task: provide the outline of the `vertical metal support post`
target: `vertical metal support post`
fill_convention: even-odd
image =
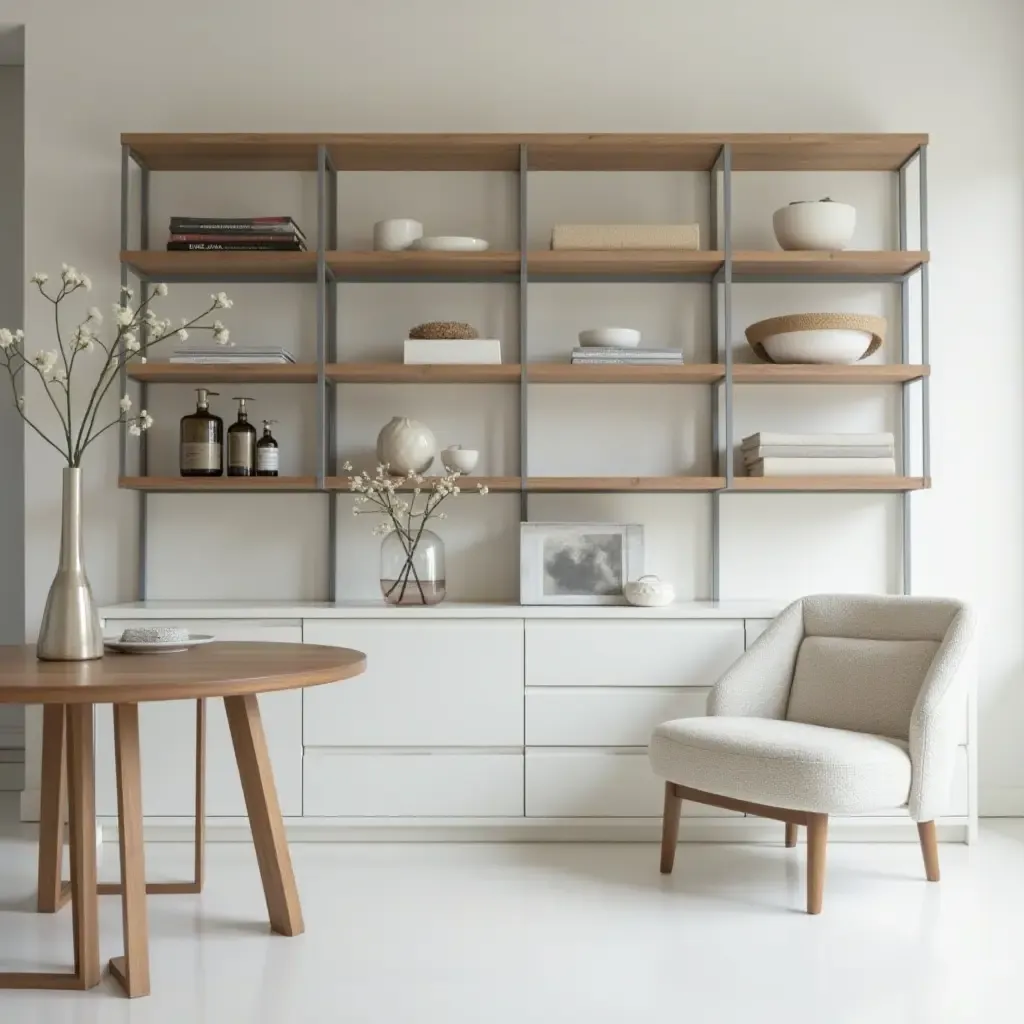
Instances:
[[[129,179],[131,150],[127,145],[122,145],[121,151],[120,246],[122,252],[129,248],[129,203],[130,183]],[[122,423],[118,429],[118,476],[126,476],[128,426]],[[124,393],[127,378],[124,362],[125,351],[123,341],[118,347],[118,357],[120,361],[119,380],[120,394]],[[128,278],[128,268],[122,261],[120,271],[120,285],[122,289],[127,288]],[[118,297],[119,303],[123,298],[123,292]]]
[[[148,548],[148,492],[140,491],[138,499],[137,550],[137,588],[139,600],[147,600]],[[140,249],[145,250],[149,249],[150,197],[150,170],[140,165]],[[139,476],[148,476],[148,434],[144,431],[139,438]],[[139,383],[139,412],[148,408],[148,384],[144,381]],[[149,299],[151,284],[144,280],[140,285],[140,300],[143,304]],[[148,330],[144,324],[140,329],[143,353],[147,352]],[[121,429],[124,433],[127,429],[122,425]]]
[[[720,495],[717,490],[711,493],[711,540],[710,563],[711,581],[710,596],[713,601],[720,601]],[[722,381],[717,381],[711,385],[711,418],[710,422],[712,459],[711,473],[716,476],[721,474],[721,391]],[[721,360],[721,343],[719,317],[719,288],[716,274],[711,278],[709,316],[711,345],[710,360],[718,364]],[[719,198],[718,177],[724,154],[720,152],[710,171],[710,246],[716,250],[719,244],[719,227],[718,208]]]
[[[337,517],[338,493],[332,489],[328,494],[328,600],[334,602],[338,597],[338,528]],[[331,380],[327,385],[327,437],[328,471],[331,476],[337,476],[338,470],[337,411],[338,403],[338,385]],[[339,363],[338,331],[338,284],[332,271],[327,287],[327,357],[331,363]],[[337,170],[328,154],[327,164],[328,178],[328,219],[327,242],[332,252],[338,248]]]
[[[900,588],[903,594],[909,594],[911,589],[912,557],[912,514],[910,493],[905,491],[900,495],[900,545],[901,559]],[[900,471],[905,477],[910,474],[910,382],[904,382],[900,388]],[[899,296],[900,314],[900,361],[903,365],[910,363],[910,281],[905,277],[900,284]],[[901,250],[907,249],[909,242],[909,227],[907,213],[907,165],[903,164],[898,172],[898,223],[899,245]]]
[[[327,464],[326,326],[327,314],[327,278],[326,257],[327,235],[327,150],[325,145],[319,145],[317,153],[317,234],[316,291],[316,342],[317,376],[316,411],[317,439],[316,480],[318,490],[324,490]]]
[[[526,143],[519,146],[518,204],[519,278],[519,314],[518,318],[519,334],[520,386],[520,517],[522,523],[529,520],[527,482],[529,475],[528,452],[528,412],[529,404],[528,381],[528,164],[528,155]]]
[[[733,255],[732,246],[732,152],[730,143],[722,147],[723,179],[724,258],[723,271],[724,296],[723,313],[723,338],[725,361],[725,450],[724,455],[725,465],[726,489],[732,489],[734,480],[733,424],[733,367],[732,322]]]
[[[922,450],[922,475],[927,481],[931,474],[931,452],[930,433],[931,429],[930,408],[930,375],[926,375],[921,382]],[[929,264],[926,260],[921,267],[921,324],[921,360],[924,365],[930,366],[930,320],[929,311],[930,301]],[[920,183],[919,188],[920,246],[922,251],[928,253],[927,156],[927,145],[922,145],[918,151]]]

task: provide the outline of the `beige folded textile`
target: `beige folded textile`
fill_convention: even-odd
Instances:
[[[696,251],[700,249],[699,224],[557,224],[552,231],[551,249],[594,250],[621,249],[670,249]]]

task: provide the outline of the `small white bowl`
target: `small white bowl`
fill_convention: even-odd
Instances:
[[[852,205],[826,200],[792,203],[774,212],[773,219],[773,228],[778,242],[783,250],[803,250],[836,251],[845,249],[851,241],[856,223],[856,209]]]
[[[775,363],[804,364],[853,364],[864,358],[872,344],[872,333],[865,331],[842,329],[820,329],[814,330],[784,332],[766,337],[761,344],[769,358]]]
[[[578,339],[581,346],[588,347],[631,348],[638,348],[641,338],[641,332],[634,329],[618,327],[602,327],[584,330],[579,332]]]
[[[394,218],[376,222],[373,227],[373,249],[383,251],[400,251],[408,248],[423,235],[423,224],[415,219],[407,218]]]
[[[436,251],[479,252],[486,251],[489,247],[489,243],[483,239],[466,236],[425,236],[417,239],[412,243],[411,248],[415,250]]]
[[[465,449],[458,445],[444,448],[441,453],[441,460],[446,469],[450,472],[458,472],[462,474],[470,474],[475,468],[479,459],[479,454],[478,450]]]
[[[640,607],[661,607],[671,604],[675,598],[675,593],[673,585],[666,581],[662,581],[657,575],[645,575],[634,581],[626,583],[623,588],[624,596],[629,604]]]

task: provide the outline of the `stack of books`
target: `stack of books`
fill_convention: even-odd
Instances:
[[[890,433],[793,434],[760,432],[742,439],[741,450],[748,475],[757,477],[830,475],[841,476],[876,476],[896,474],[894,435]]]
[[[683,365],[683,355],[681,350],[647,348],[578,347],[573,350],[571,361],[573,365],[607,365],[611,364],[628,365]]]
[[[461,364],[494,365],[501,364],[501,343],[499,339],[443,339],[409,338],[404,341],[404,364],[409,365],[424,365],[429,364],[450,365]]]
[[[171,217],[167,251],[302,251],[306,249],[305,235],[291,217],[284,216],[241,218],[242,219],[215,218]]]
[[[212,364],[239,364],[248,363],[271,364],[287,364],[296,362],[291,353],[281,347],[258,347],[254,346],[225,348],[220,346],[183,348],[174,350],[169,361],[173,363]]]

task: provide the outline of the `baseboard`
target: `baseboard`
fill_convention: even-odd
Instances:
[[[1024,817],[1024,786],[1003,786],[986,786],[979,792],[979,812],[981,817]]]
[[[660,838],[660,820],[644,818],[614,819],[507,819],[391,819],[285,819],[287,838],[293,842],[657,842]],[[680,832],[680,842],[733,843],[781,842],[783,825],[758,819],[724,818],[684,818]],[[910,819],[877,818],[831,819],[829,841],[848,842],[919,842],[916,827]],[[144,824],[144,837],[149,842],[192,842],[194,823],[188,818],[148,818]],[[245,818],[212,818],[207,821],[207,840],[218,842],[251,842],[250,828]],[[951,817],[938,824],[939,841],[964,843],[968,837],[968,819]],[[103,817],[104,838],[110,841],[117,838],[117,820]]]

